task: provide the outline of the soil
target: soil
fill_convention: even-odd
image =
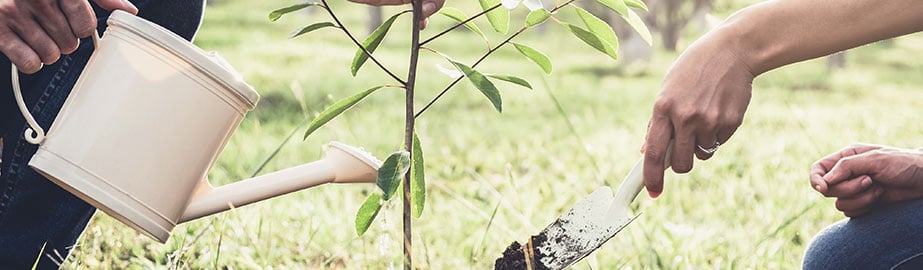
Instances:
[[[530,236],[530,241],[524,246],[515,241],[505,249],[502,256],[495,261],[495,270],[525,270],[529,269],[540,270],[546,270],[550,269],[541,263],[541,259],[546,256],[532,247],[541,246],[547,239],[547,238],[544,232],[537,235]]]

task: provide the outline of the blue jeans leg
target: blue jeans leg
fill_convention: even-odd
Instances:
[[[38,147],[25,141],[22,135],[26,128],[22,115],[17,114],[0,113],[1,122],[8,123],[8,132],[2,134],[4,143],[0,165],[0,269],[30,269],[39,258],[38,269],[57,269],[67,256],[95,211],[93,207],[62,189],[35,172],[28,164]],[[19,76],[28,108],[39,124],[47,130],[54,120],[93,51],[92,41],[83,39],[77,51],[63,57],[55,64],[46,66],[36,74]],[[133,1],[140,11],[140,16],[159,24],[190,40],[199,27],[204,1],[176,0],[141,0]],[[10,62],[4,57],[0,58],[0,90],[10,94],[12,90],[8,77]],[[104,29],[108,12],[96,8],[101,33]]]
[[[829,226],[816,236],[806,251],[803,263],[803,269],[923,269],[923,199],[888,206],[860,217],[845,219]]]

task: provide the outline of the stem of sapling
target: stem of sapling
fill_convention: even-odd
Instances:
[[[414,104],[414,91],[420,47],[420,35],[422,16],[422,0],[413,0],[412,36],[409,68],[407,81],[404,85],[405,91],[405,125],[404,148],[409,153],[412,159],[414,154],[412,151],[414,129],[415,125]],[[402,181],[403,197],[403,228],[404,242],[405,270],[413,270],[412,228],[411,190],[410,175],[411,173],[409,169],[405,174]]]

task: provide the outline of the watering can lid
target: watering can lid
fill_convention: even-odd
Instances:
[[[145,38],[184,59],[197,68],[234,92],[251,110],[259,99],[258,93],[248,84],[244,81],[241,75],[237,72],[222,58],[216,52],[206,52],[174,33],[156,24],[121,10],[114,10],[107,21],[110,26],[118,26],[123,27]]]

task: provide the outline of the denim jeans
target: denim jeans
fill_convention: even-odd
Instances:
[[[22,135],[27,127],[12,98],[12,87],[10,83],[10,62],[5,56],[0,59],[0,129],[4,144],[0,161],[0,269],[29,269],[40,258],[38,269],[57,269],[67,256],[95,211],[93,207],[44,178],[27,165],[38,147],[25,141]],[[55,64],[46,66],[36,74],[19,76],[27,107],[40,125],[47,130],[54,120],[93,51],[92,40],[86,39],[81,41],[78,50],[72,54],[63,56]],[[139,15],[168,29],[189,40],[193,37],[201,22],[204,0],[132,0],[139,9]],[[99,24],[98,29],[103,34],[109,13],[94,6]],[[44,244],[44,251],[39,254]]]
[[[846,219],[831,225],[817,235],[807,249],[803,263],[803,269],[923,269],[923,198],[886,207],[859,217]]]

